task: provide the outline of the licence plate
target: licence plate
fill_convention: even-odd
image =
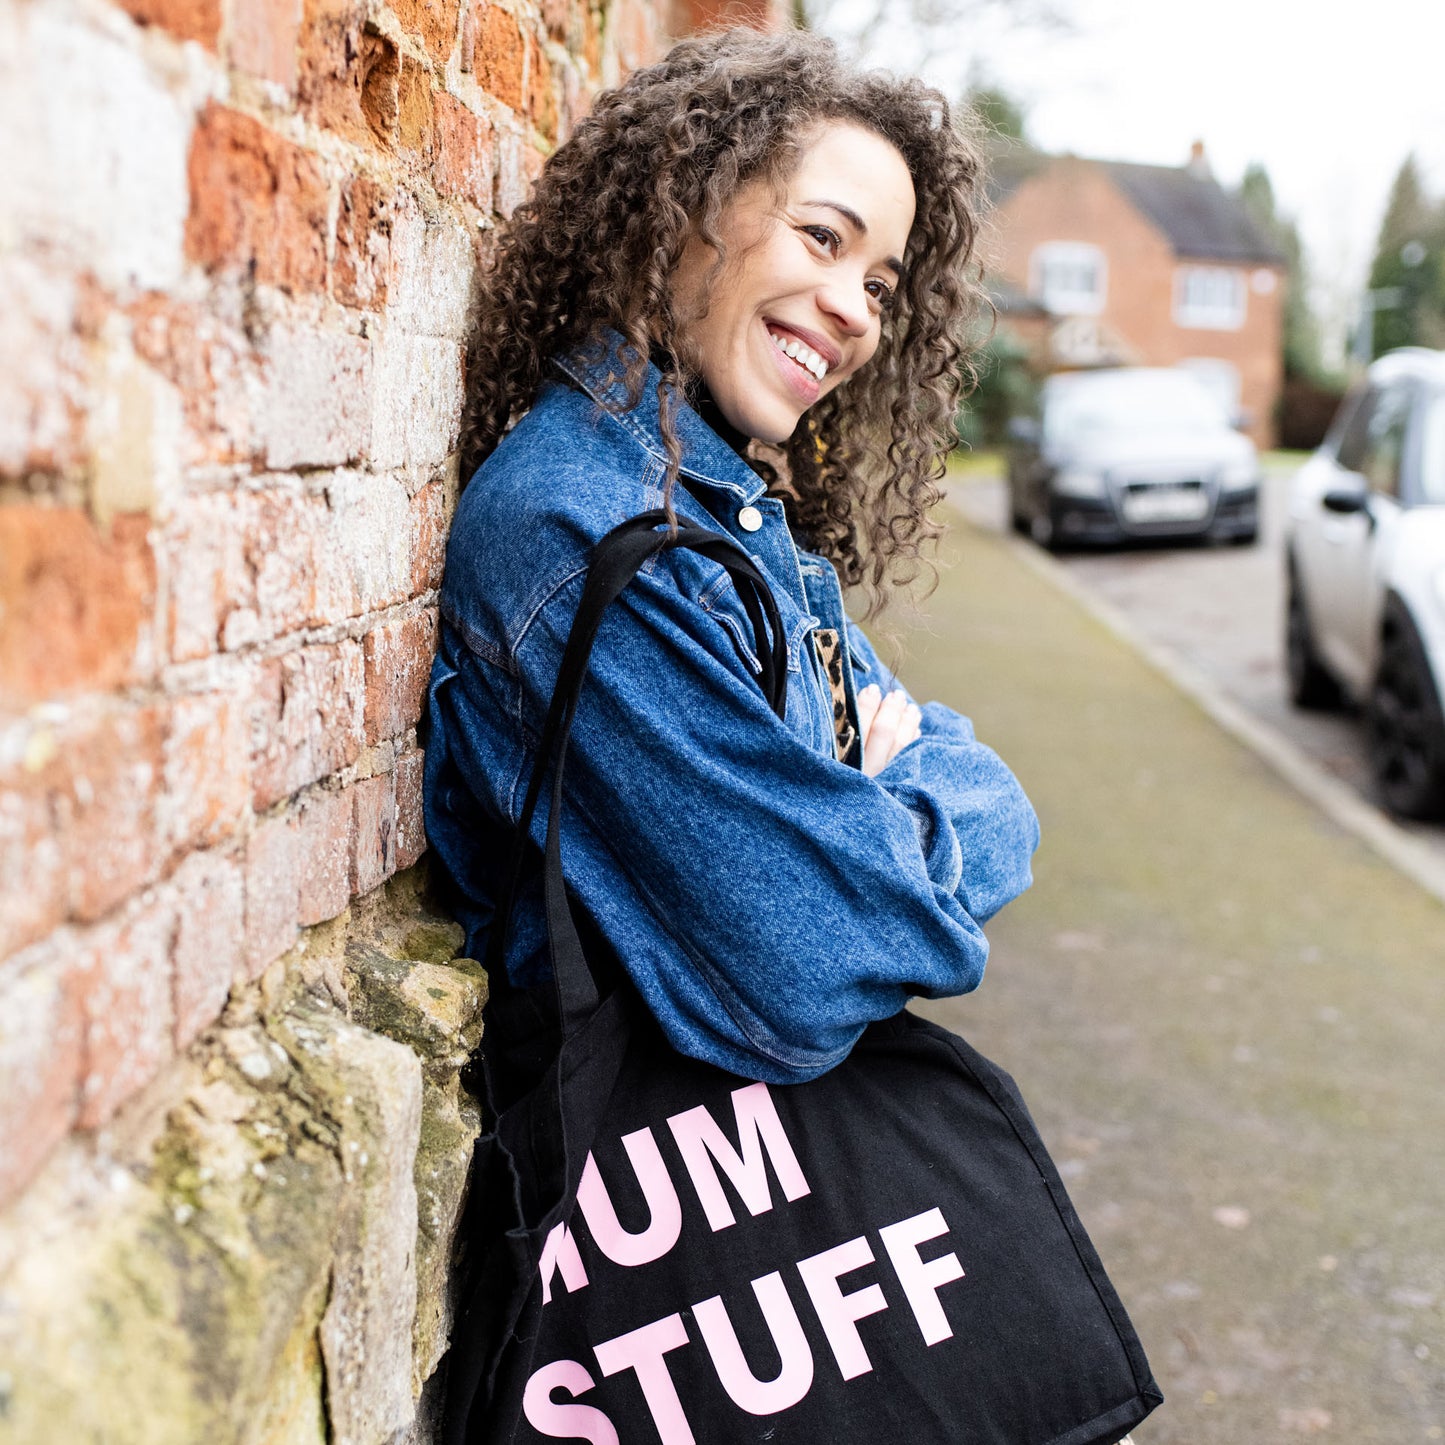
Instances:
[[[1120,499],[1124,520],[1137,523],[1199,520],[1206,515],[1208,508],[1208,497],[1202,489],[1161,487],[1127,493]]]

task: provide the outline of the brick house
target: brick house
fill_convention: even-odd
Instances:
[[[1243,413],[1256,443],[1270,445],[1282,379],[1283,258],[1236,197],[1214,180],[1200,143],[1185,166],[1167,167],[1044,154],[1017,148],[995,157],[992,180],[995,210],[986,257],[1001,326],[1024,342],[1040,371],[1118,364],[1182,365],[1196,372],[1234,413]]]

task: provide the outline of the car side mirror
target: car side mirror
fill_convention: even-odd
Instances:
[[[1354,488],[1332,488],[1323,495],[1322,504],[1326,509],[1336,514],[1349,515],[1368,511],[1368,495],[1365,490]]]
[[[1041,424],[1033,417],[1017,416],[1009,419],[1007,433],[1010,440],[1024,444],[1035,444],[1041,439]]]

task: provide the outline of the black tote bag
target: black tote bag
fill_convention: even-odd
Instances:
[[[844,1063],[811,1083],[769,1087],[674,1052],[615,966],[590,966],[566,897],[560,842],[567,737],[602,613],[646,560],[668,546],[690,547],[727,568],[754,626],[765,694],[781,716],[788,669],[776,605],[755,563],[729,538],[654,510],[619,526],[597,545],[561,665],[522,816],[509,887],[499,902],[486,957],[491,983],[479,1083],[487,1111],[462,1224],[458,1309],[447,1367],[444,1436],[449,1445],[503,1445],[559,1439],[606,1445],[736,1445],[746,1441],[852,1445],[1114,1445],[1162,1400],[1140,1345],[1011,1079],[956,1036],[907,1012],[869,1027]],[[555,991],[512,989],[503,968],[504,930],[526,863],[528,829],[550,761],[552,788],[542,872]]]

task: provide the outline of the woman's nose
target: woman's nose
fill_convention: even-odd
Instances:
[[[860,336],[866,334],[872,319],[868,296],[861,283],[855,286],[846,284],[841,281],[819,289],[818,298],[819,308],[829,315],[849,336]]]

